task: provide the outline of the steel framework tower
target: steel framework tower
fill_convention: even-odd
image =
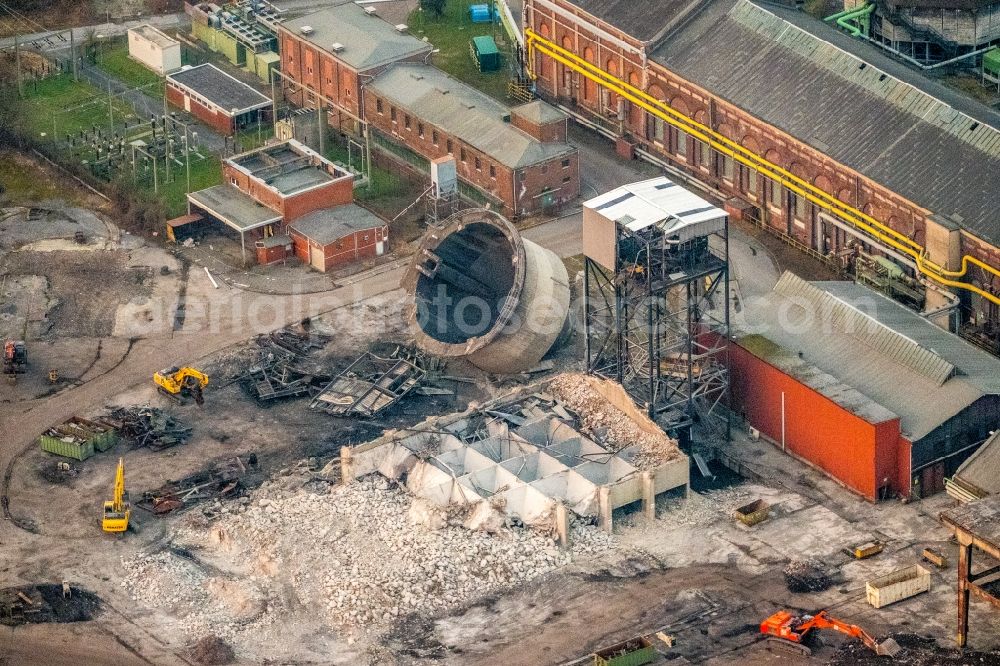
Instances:
[[[717,406],[729,397],[729,330],[728,218],[724,212],[664,178],[629,185],[586,202],[584,209],[584,276],[587,371],[617,381],[662,426],[687,444],[693,426],[700,424],[712,432],[720,425],[713,416]],[[728,440],[728,411],[723,422]]]

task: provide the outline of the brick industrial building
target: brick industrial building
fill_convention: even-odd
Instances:
[[[291,140],[238,155],[223,161],[223,184],[188,194],[190,216],[181,219],[185,223],[192,223],[205,218],[218,221],[239,235],[245,264],[247,241],[254,243],[258,263],[269,263],[285,258],[288,246],[305,262],[322,271],[348,261],[382,254],[388,235],[387,227],[381,219],[353,204],[354,176],[298,142]],[[176,222],[172,227],[175,237],[179,235]]]
[[[211,64],[205,64],[185,68],[166,76],[166,99],[173,105],[190,113],[203,122],[226,135],[231,135],[239,128],[270,119],[272,102],[268,97]]]
[[[891,229],[913,252],[888,254],[912,272],[918,252],[986,295],[959,286],[965,331],[1000,353],[1000,279],[992,270],[973,267],[964,272],[962,257],[967,254],[994,268],[1000,267],[999,189],[992,178],[1000,161],[1000,114],[936,83],[885,56],[878,48],[860,42],[794,9],[739,0],[633,0],[525,0],[523,26],[549,50],[533,47],[528,58],[542,96],[566,106],[607,134],[618,137],[624,150],[635,148],[667,161],[732,198],[731,212],[750,216],[823,255],[840,253],[857,241],[872,250],[871,235],[844,221],[841,203]],[[710,142],[696,138],[615,90],[581,73],[581,62],[666,104],[680,116],[708,129]],[[779,168],[824,196],[822,206],[780,184],[790,180],[738,162],[712,146],[725,145],[716,136]],[[948,302],[938,290],[927,289],[928,309]]]
[[[519,216],[562,204],[577,197],[580,190],[578,150],[566,142],[567,116],[544,102],[536,101],[510,109],[475,89],[428,65],[399,64],[385,71],[365,86],[364,118],[373,128],[429,160],[451,155],[455,158],[458,178],[484,193],[509,215]]]
[[[288,232],[294,243],[294,250],[297,257],[314,268],[324,272],[341,265],[362,259],[369,259],[382,255],[388,240],[388,227],[385,221],[366,209],[352,203],[332,208],[314,211],[291,223],[288,227]]]
[[[809,283],[787,272],[768,295],[757,302],[743,331],[734,331],[735,344],[730,346],[731,384],[735,410],[753,427],[784,450],[806,460],[870,500],[899,496],[925,496],[944,490],[944,479],[953,475],[963,461],[1000,426],[1000,361],[901,305],[849,281]]]
[[[315,108],[318,104],[327,111],[329,125],[357,130],[355,122],[361,115],[362,85],[388,66],[401,61],[423,62],[432,50],[431,46],[351,2],[331,7],[279,24],[279,43],[281,62],[283,94],[299,107]],[[331,101],[324,101],[317,97],[316,92]]]

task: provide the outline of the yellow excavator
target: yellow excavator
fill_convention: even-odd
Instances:
[[[113,499],[109,501],[105,501],[103,505],[103,511],[102,528],[104,532],[117,533],[125,532],[128,528],[130,513],[130,505],[125,487],[123,458],[120,458],[117,468],[115,479]]]
[[[161,371],[154,374],[153,379],[161,392],[178,402],[182,401],[183,397],[189,395],[194,397],[196,404],[201,405],[204,401],[202,393],[209,383],[208,375],[192,367],[186,366],[182,367],[172,367]]]

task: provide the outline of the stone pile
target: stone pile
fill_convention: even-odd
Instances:
[[[371,477],[346,486],[319,487],[302,476],[280,476],[258,488],[250,498],[216,507],[218,518],[209,524],[200,514],[188,514],[172,540],[196,556],[192,561],[167,552],[125,560],[125,585],[136,600],[152,608],[172,603],[175,616],[186,617],[190,635],[214,634],[229,641],[255,619],[251,611],[267,608],[267,599],[292,599],[333,626],[353,634],[376,630],[408,614],[433,614],[463,606],[478,598],[517,586],[569,562],[573,555],[596,553],[614,546],[613,539],[589,524],[572,525],[572,553],[558,549],[550,538],[526,527],[504,526],[492,533],[462,528],[460,517],[445,517],[434,525],[413,519],[410,496],[381,477]],[[220,592],[235,597],[234,583],[249,605],[219,601]],[[229,589],[220,591],[217,574],[227,574]],[[282,604],[270,602],[275,611]]]
[[[613,405],[595,389],[591,382],[601,381],[579,373],[563,373],[552,379],[548,389],[559,401],[578,415],[582,425],[582,431],[604,447],[616,452],[636,443],[640,451],[632,463],[641,469],[654,467],[678,458],[682,455],[677,443],[662,432],[652,433],[640,427],[634,419]]]
[[[267,614],[268,606],[261,591],[250,581],[245,581],[237,576],[231,577],[222,572],[210,572],[193,560],[170,550],[151,554],[139,554],[122,559],[123,578],[121,584],[128,592],[133,600],[149,608],[163,611],[176,620],[176,630],[186,636],[201,636],[211,633],[225,640],[237,639],[245,632],[252,632],[272,622],[276,618]]]

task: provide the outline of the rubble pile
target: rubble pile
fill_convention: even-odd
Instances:
[[[146,406],[130,406],[114,409],[103,421],[115,427],[121,436],[127,440],[136,448],[147,447],[154,451],[158,451],[183,443],[190,437],[192,429],[181,421],[157,408]]]
[[[232,663],[235,659],[235,655],[231,647],[218,637],[209,635],[202,638],[193,646],[190,652],[191,659],[197,663],[209,666],[218,666]]]
[[[122,557],[122,580],[120,584],[134,600],[149,608],[163,611],[176,622],[176,630],[188,636],[201,636],[212,634],[223,640],[232,641],[247,632],[251,633],[274,621],[278,614],[267,612],[269,605],[253,580],[238,576],[231,578],[205,567],[183,550],[167,550],[151,554],[139,553],[131,557]]]
[[[295,601],[333,626],[355,633],[367,632],[410,613],[436,613],[521,584],[570,561],[571,553],[558,549],[551,539],[525,527],[503,527],[494,533],[468,530],[452,518],[431,526],[411,509],[412,497],[377,476],[344,486],[331,486],[318,492],[316,484],[292,475],[276,477],[236,504],[223,504],[219,518],[208,525],[200,514],[189,514],[173,539],[198,559],[182,559],[169,552],[125,561],[125,585],[136,600],[151,607],[172,606],[171,614],[182,617],[189,634],[213,633],[227,641],[261,619],[265,598],[284,598],[293,590]],[[591,525],[575,524],[571,536],[574,554],[596,553],[613,546],[612,538]],[[231,572],[246,600],[252,600],[245,613],[233,615],[232,604],[221,606],[212,590],[221,572]]]
[[[788,590],[796,593],[819,592],[826,590],[836,583],[836,574],[829,571],[830,567],[815,558],[804,560],[792,560],[785,568],[783,572]]]
[[[705,525],[729,519],[734,509],[747,501],[752,495],[751,489],[742,486],[708,491],[701,493],[691,493],[688,498],[679,497],[663,498],[658,501],[658,513],[670,515],[664,518],[672,525],[691,527]]]
[[[600,394],[591,383],[594,379],[578,373],[565,373],[554,377],[547,389],[566,406],[577,414],[582,424],[582,430],[602,446],[616,452],[626,447],[637,444],[640,450],[633,462],[639,469],[653,467],[682,456],[676,442],[663,433],[653,433],[641,428],[634,419],[610,403],[608,399]]]

